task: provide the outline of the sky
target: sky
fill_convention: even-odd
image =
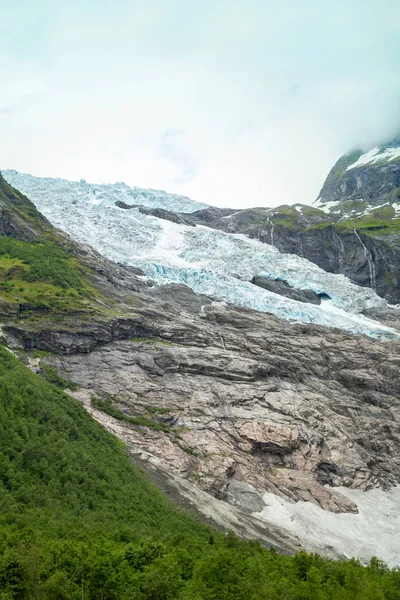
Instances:
[[[64,3],[51,0],[0,0],[1,30],[0,41],[0,169],[12,168],[37,175],[100,183],[122,181],[132,185],[166,190],[217,206],[242,207],[312,202],[316,197],[330,168],[343,152],[359,147],[367,149],[400,133],[400,2],[396,0],[260,0],[94,0],[70,0]]]

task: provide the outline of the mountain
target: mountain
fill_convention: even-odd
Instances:
[[[317,200],[313,206],[301,205],[284,205],[271,209],[262,207],[238,210],[219,209],[163,193],[150,192],[151,202],[144,192],[132,202],[129,195],[135,192],[122,184],[99,186],[82,182],[37,178],[12,171],[4,172],[6,179],[29,196],[46,216],[77,239],[84,241],[90,227],[90,243],[113,260],[126,260],[125,248],[117,248],[113,239],[116,231],[110,231],[113,221],[119,233],[125,219],[132,226],[132,217],[142,219],[143,215],[156,217],[192,227],[200,225],[228,233],[240,233],[274,247],[284,253],[295,254],[317,265],[326,272],[344,275],[359,286],[369,287],[392,304],[400,304],[400,144],[397,139],[365,152],[359,150],[342,156],[330,172]],[[248,300],[251,293],[247,289],[241,303],[263,310],[258,302]],[[96,232],[94,228],[101,219],[101,232]],[[111,243],[102,235],[109,230]],[[142,239],[142,250],[146,250],[146,239]],[[132,251],[136,254],[139,249],[136,242]],[[226,291],[223,296],[232,298],[232,293]],[[126,215],[116,215],[116,207]],[[268,268],[267,275],[276,277]],[[174,274],[175,279],[181,280],[181,276]]]
[[[192,216],[192,223],[200,223],[226,231],[242,233],[277,247],[282,252],[293,253],[312,261],[327,272],[343,274],[356,284],[370,287],[391,303],[400,303],[400,139],[398,138],[366,152],[359,150],[349,153],[340,158],[330,172],[315,203],[311,206],[303,205],[284,205],[273,209],[261,208],[232,211],[228,218],[219,209],[209,208],[198,211]]]
[[[48,182],[48,196],[35,201],[55,225],[64,223],[78,241],[71,240],[35,213],[29,201],[14,216],[12,207],[20,202],[21,195],[0,179],[10,222],[21,219],[37,231],[41,227],[50,229],[32,240],[3,236],[1,294],[5,307],[2,318],[2,342],[37,373],[56,383],[81,402],[97,421],[124,442],[131,457],[151,471],[155,480],[183,503],[190,504],[217,524],[290,553],[301,547],[330,556],[356,556],[368,561],[374,554],[394,565],[398,557],[397,518],[400,426],[399,417],[400,346],[397,332],[398,312],[369,289],[359,288],[340,276],[327,274],[306,261],[281,254],[258,240],[150,216],[137,208],[120,208],[109,200],[96,204],[64,194],[62,203]],[[391,320],[392,329],[360,314],[364,309]],[[80,241],[90,242],[111,257],[132,265],[115,264]],[[250,292],[264,312],[240,305]],[[190,286],[174,282],[174,272],[187,281]],[[269,313],[277,305],[284,319]],[[313,295],[292,297],[307,288]],[[275,292],[259,286],[273,282]],[[357,325],[366,335],[350,333]],[[320,319],[334,328],[311,323]],[[191,290],[200,284],[202,295]],[[190,220],[197,211],[183,216]]]
[[[357,211],[357,202],[361,212],[363,202],[365,207],[376,207],[384,205],[399,205],[394,207],[398,212],[400,208],[400,137],[385,144],[373,148],[366,152],[356,150],[341,157],[331,170],[321,190],[318,201],[323,205],[334,203],[331,208],[338,209],[340,203],[347,203],[341,207],[341,212],[347,211],[351,208]]]
[[[218,300],[274,314],[292,321],[333,326],[382,338],[398,339],[398,330],[370,319],[361,313],[371,311],[385,312],[387,304],[373,290],[356,286],[344,277],[329,274],[309,261],[290,254],[282,254],[272,247],[262,242],[260,211],[249,211],[260,234],[261,241],[223,231],[214,224],[215,230],[205,226],[199,217],[216,209],[204,209],[188,213],[179,212],[180,200],[176,212],[170,210],[175,197],[168,198],[167,208],[153,207],[121,207],[120,201],[114,199],[113,192],[94,203],[91,196],[93,185],[70,183],[63,180],[34,178],[13,172],[5,172],[5,177],[30,196],[37,206],[53,224],[65,230],[78,242],[88,243],[104,256],[119,263],[141,269],[146,276],[159,283],[177,282],[186,284],[197,293],[208,295]],[[279,292],[276,283],[273,290],[266,285],[266,280],[282,280],[294,289],[291,298]],[[299,302],[295,291],[312,292],[317,298],[315,302]],[[240,223],[241,212],[224,214],[219,220],[227,223]],[[262,286],[254,284],[260,282],[260,276],[265,281]],[[386,310],[383,320],[389,319]],[[192,210],[198,207],[193,203]]]
[[[190,226],[201,225],[229,233],[243,233],[249,237],[274,246],[283,253],[296,254],[316,264],[328,273],[343,274],[358,285],[372,288],[380,296],[395,304],[400,301],[400,140],[394,140],[366,151],[356,150],[341,157],[331,170],[314,205],[284,205],[271,209],[263,207],[239,210],[223,209],[208,206],[171,194],[129,187],[124,184],[99,185],[46,178],[42,179],[7,170],[4,174],[8,180],[29,195],[44,213],[57,224],[65,228],[76,238],[84,241],[87,228],[103,218],[102,232],[111,226],[105,222],[105,216],[115,220],[118,228],[127,216],[129,210]],[[127,259],[123,251],[105,246],[105,241],[91,237],[90,243],[115,260]],[[128,211],[125,217],[115,215],[115,207]],[[57,203],[48,199],[57,197]]]

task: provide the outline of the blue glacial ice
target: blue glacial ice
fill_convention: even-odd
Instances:
[[[312,263],[295,255],[281,253],[273,247],[239,234],[229,234],[202,226],[192,227],[173,223],[143,214],[136,208],[126,210],[116,207],[115,202],[119,200],[129,204],[140,204],[181,212],[191,212],[205,206],[187,198],[156,191],[129,187],[122,183],[101,185],[46,178],[38,178],[13,171],[3,171],[5,178],[32,200],[40,211],[56,226],[67,232],[76,240],[90,245],[110,259],[123,264],[138,266],[151,278],[161,285],[170,282],[184,283],[196,292],[211,296],[218,300],[267,312],[294,322],[321,324],[384,339],[400,339],[400,333],[360,314],[366,308],[385,306],[386,302],[371,289],[356,286],[344,276],[327,273]],[[253,285],[250,281],[254,274],[283,279],[296,288],[307,289],[328,295],[330,299],[317,306],[288,299]]]

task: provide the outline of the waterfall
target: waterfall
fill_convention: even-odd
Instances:
[[[358,233],[355,229],[353,230],[361,245],[363,249],[365,258],[366,258],[369,267],[370,283],[371,288],[374,290],[376,289],[376,269],[371,254],[363,242]]]
[[[274,224],[271,220],[269,216],[267,219],[267,221],[271,224],[271,228],[270,235],[271,236],[270,243],[273,247],[274,244],[274,229],[275,225]]]

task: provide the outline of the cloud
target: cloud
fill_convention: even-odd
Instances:
[[[59,3],[37,0],[34,10],[22,13],[25,2],[10,3],[4,16],[9,30],[19,34],[0,38],[0,62],[2,106],[14,109],[1,122],[0,168],[10,167],[40,175],[99,181],[125,181],[133,185],[164,189],[223,206],[275,205],[292,202],[313,202],[332,164],[343,152],[358,146],[367,147],[396,135],[400,127],[400,40],[398,34],[400,7],[391,0],[370,3],[360,0],[303,0],[286,0],[278,5],[270,0],[189,3],[182,0],[126,0]]]
[[[187,183],[193,180],[196,174],[194,161],[187,150],[185,149],[183,140],[184,134],[184,130],[167,130],[162,134],[160,146],[159,148],[161,157],[166,159],[170,164],[178,170],[178,174],[172,179],[173,184]]]

